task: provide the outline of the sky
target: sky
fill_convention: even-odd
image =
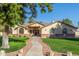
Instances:
[[[48,12],[44,14],[41,14],[40,10],[39,12],[39,8],[37,8],[38,12],[38,15],[36,19],[37,21],[48,22],[48,23],[52,21],[56,21],[61,20],[67,18],[69,18],[71,21],[72,19],[72,21],[75,27],[76,26],[77,26],[79,19],[79,4],[75,3],[54,3],[53,6],[53,11],[49,13]]]

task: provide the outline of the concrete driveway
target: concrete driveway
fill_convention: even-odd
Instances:
[[[31,38],[32,40],[32,46],[27,53],[26,56],[43,56],[42,47],[43,47],[40,43],[39,41],[42,39],[39,37],[33,37]]]

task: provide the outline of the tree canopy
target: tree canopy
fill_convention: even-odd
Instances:
[[[28,16],[27,15],[32,15],[29,17],[30,19],[34,17],[36,17],[38,12],[36,8],[39,7],[41,12],[41,13],[45,13],[46,11],[51,12],[52,11],[52,4],[48,4],[48,3],[46,3],[44,4],[44,3],[38,3],[38,4],[35,4],[35,3],[26,3],[26,4],[12,3],[11,5],[10,3],[4,3],[4,4],[0,4],[0,21],[1,23],[0,24],[2,24],[2,25],[9,25],[9,26],[14,26],[15,24],[20,24],[23,23],[24,20],[23,20],[24,18],[28,18]],[[26,9],[24,9],[25,7]],[[48,10],[46,10],[47,8]],[[30,9],[28,10],[28,9]],[[25,15],[26,14],[26,15]]]
[[[9,30],[10,32],[9,27],[12,27],[16,25],[23,24],[24,22],[24,18],[30,18],[28,19],[36,18],[38,13],[37,8],[37,7],[40,8],[41,13],[46,13],[47,11],[50,12],[52,11],[52,5],[47,3],[40,3],[42,4],[38,3],[40,4],[32,3],[28,3],[24,4],[18,3],[3,3],[5,4],[0,4],[0,25],[2,28],[3,29],[0,28],[1,31],[2,29],[3,33],[2,46],[2,48],[9,48],[9,42],[8,44],[9,41],[8,36]],[[30,17],[26,16],[28,15],[32,15]],[[27,9],[24,9],[25,8]],[[26,14],[26,15],[25,16],[25,14]]]
[[[65,24],[73,25],[72,20],[71,20],[67,18],[65,20],[64,18],[62,22],[67,23]]]

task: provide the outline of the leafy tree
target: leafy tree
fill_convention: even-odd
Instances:
[[[35,18],[39,15],[36,13],[38,13],[37,9],[38,7],[42,14],[46,13],[47,11],[50,12],[54,9],[53,8],[52,4],[46,3],[42,3],[34,4],[30,3],[32,4],[27,3],[29,4],[24,4],[25,8],[24,9],[24,13],[25,11],[27,15],[31,15],[29,16],[31,17],[25,16],[25,18],[29,18],[29,22],[35,21],[32,19]],[[28,11],[27,12],[27,10],[28,10]]]
[[[65,20],[64,18],[62,22],[67,23],[65,24],[73,25],[72,22],[73,21],[67,18]]]
[[[3,37],[2,44],[2,48],[9,48],[8,40],[9,41],[8,39],[9,29],[9,27],[15,26],[13,25],[17,24],[21,24],[22,22],[23,16],[22,18],[23,11],[20,9],[22,9],[22,5],[18,4],[0,4],[0,18],[2,22],[1,23],[2,27],[4,27],[2,31],[3,31]]]
[[[48,12],[51,12],[52,11],[52,4],[48,4],[48,3],[46,3],[44,4],[44,3],[41,3],[41,4],[39,3],[39,4],[34,4],[34,3],[20,4],[19,3],[17,4],[17,3],[10,4],[10,3],[4,3],[4,4],[0,4],[0,25],[2,26],[2,31],[3,31],[2,48],[9,48],[9,44],[8,41],[10,40],[8,39],[9,29],[11,27],[15,26],[15,25],[23,24],[24,23],[24,18],[30,18],[31,20],[32,18],[36,18],[37,14],[38,11],[37,11],[37,7],[40,8],[41,13],[46,13],[48,11]],[[28,16],[26,16],[26,15],[32,15],[28,17]],[[49,9],[47,10],[47,9]],[[25,15],[25,14],[27,14]],[[28,10],[29,9],[29,10]]]

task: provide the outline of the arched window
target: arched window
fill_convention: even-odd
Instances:
[[[63,28],[63,32],[62,30],[63,34],[67,34],[67,28]]]
[[[22,28],[20,28],[19,31],[20,34],[24,34],[24,29]]]
[[[12,34],[12,28],[9,28],[9,34]]]

